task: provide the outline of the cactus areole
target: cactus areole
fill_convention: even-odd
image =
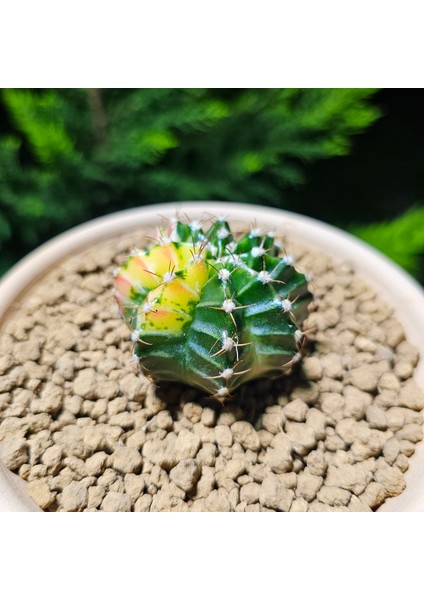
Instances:
[[[201,389],[218,399],[225,400],[241,384],[253,379],[282,372],[301,359],[304,337],[301,326],[308,313],[308,305],[311,300],[307,277],[293,267],[293,257],[286,255],[272,233],[253,228],[236,240],[225,218],[216,218],[206,232],[199,221],[183,222],[176,218],[164,230],[159,230],[159,240],[147,249],[133,252],[117,273],[115,279],[115,296],[124,319],[129,326],[134,347],[133,361],[155,381],[178,381]]]

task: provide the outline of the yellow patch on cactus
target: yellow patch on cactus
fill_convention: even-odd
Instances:
[[[209,268],[205,260],[201,259],[194,261],[188,265],[184,273],[184,280],[187,285],[194,291],[199,295],[202,289],[208,280],[209,276]]]
[[[150,292],[147,297],[148,301],[158,303],[154,306],[168,307],[173,310],[180,310],[188,314],[190,313],[190,303],[199,301],[199,295],[186,285],[183,280],[177,277],[169,283],[158,287]]]
[[[179,264],[179,257],[175,249],[175,243],[164,245],[152,247],[143,257],[143,259],[147,266],[147,270],[154,272],[157,276],[162,276],[169,271],[173,270],[179,270],[183,266]]]
[[[183,268],[186,265],[192,260],[194,251],[193,244],[181,243],[179,244],[173,244],[179,268]]]
[[[160,280],[156,276],[149,272],[151,269],[151,265],[141,256],[137,255],[129,258],[124,269],[121,271],[121,275],[130,282],[131,286],[136,289],[139,287],[151,289],[157,286]]]
[[[203,253],[191,244],[172,242],[168,244],[157,245],[146,251],[129,257],[125,266],[120,271],[115,281],[117,302],[123,310],[125,306],[132,306],[135,298],[134,294],[140,293],[147,294],[139,306],[139,325],[143,331],[157,331],[180,332],[185,323],[192,319],[192,304],[199,302],[201,290],[209,278],[209,268],[203,257]]]
[[[166,307],[155,307],[155,309],[144,315],[144,320],[141,324],[143,332],[157,332],[176,333],[180,332],[183,326],[191,317],[182,313],[178,312]]]

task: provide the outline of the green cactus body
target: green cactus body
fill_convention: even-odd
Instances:
[[[115,277],[115,296],[123,316],[131,331],[131,338],[135,343],[133,359],[153,380],[178,381],[200,388],[218,399],[225,399],[241,384],[252,379],[279,372],[300,359],[304,338],[301,325],[308,313],[308,306],[312,297],[308,290],[307,277],[294,268],[292,258],[286,255],[280,256],[280,248],[271,233],[265,234],[254,228],[236,241],[225,218],[217,218],[206,234],[197,220],[187,224],[175,219],[165,232],[160,232],[159,241],[149,249],[135,252],[127,260]]]

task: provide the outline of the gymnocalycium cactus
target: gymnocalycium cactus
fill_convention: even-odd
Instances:
[[[159,229],[159,240],[149,248],[132,253],[115,277],[115,296],[123,316],[130,328],[134,348],[133,361],[155,381],[180,381],[199,388],[222,400],[230,396],[233,390],[246,381],[276,373],[300,360],[304,339],[301,325],[308,313],[308,306],[312,297],[308,290],[308,278],[293,267],[293,257],[281,253],[281,244],[277,243],[272,232],[262,233],[256,226],[235,241],[226,218],[215,219],[206,234],[198,220],[185,223],[176,218],[163,230]]]

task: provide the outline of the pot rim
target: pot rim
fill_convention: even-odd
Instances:
[[[188,213],[197,219],[206,213],[223,214],[235,223],[239,220],[244,223],[255,221],[258,225],[277,230],[286,236],[298,239],[309,248],[324,252],[337,262],[349,262],[360,277],[371,287],[394,309],[395,315],[405,330],[407,340],[419,348],[420,354],[424,358],[424,340],[420,334],[424,329],[424,291],[414,279],[386,256],[352,235],[328,224],[309,217],[280,209],[251,204],[239,204],[223,202],[194,201],[188,202],[156,204],[124,210],[94,219],[73,228],[53,238],[30,253],[9,270],[0,280],[0,328],[11,312],[16,300],[45,275],[47,271],[57,263],[74,252],[79,251],[102,239],[112,238],[133,229],[158,225],[166,218],[171,218],[177,213]],[[415,454],[411,457],[408,470],[405,474],[406,488],[400,496],[386,500],[378,511],[424,511],[424,491],[420,488],[419,481],[424,479],[424,442],[417,444]],[[40,510],[33,501],[19,489],[12,474],[0,463],[0,511]],[[424,361],[421,357],[414,373],[414,380],[424,389]]]

